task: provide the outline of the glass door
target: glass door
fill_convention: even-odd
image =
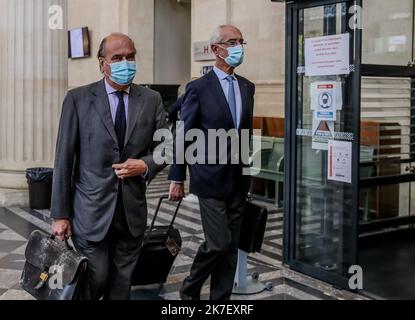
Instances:
[[[355,1],[300,1],[287,5],[288,28],[287,47],[287,77],[286,120],[288,125],[286,131],[286,175],[284,212],[285,211],[284,262],[293,269],[342,287],[348,287],[349,271],[350,266],[357,264],[357,212],[360,151],[359,147],[360,65],[360,31],[350,29],[352,16],[349,12]]]

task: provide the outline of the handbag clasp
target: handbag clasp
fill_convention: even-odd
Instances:
[[[47,281],[49,277],[49,275],[47,271],[43,271],[40,275],[39,277],[40,281],[39,282],[34,288],[36,290],[38,290],[43,287],[43,286]]]

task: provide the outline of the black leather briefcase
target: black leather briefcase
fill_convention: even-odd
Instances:
[[[85,300],[89,298],[87,272],[87,258],[83,257],[70,246],[67,240],[61,241],[50,235],[42,231],[37,230],[31,233],[26,249],[25,254],[26,260],[20,281],[20,284],[23,289],[39,300]]]
[[[248,253],[260,252],[262,245],[267,222],[268,212],[266,208],[253,203],[251,198],[248,197],[245,208],[246,208],[242,220],[240,236],[239,249]]]

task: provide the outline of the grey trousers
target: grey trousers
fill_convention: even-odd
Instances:
[[[210,295],[210,300],[229,300],[231,295],[234,284],[234,279],[237,263],[237,257],[239,240],[241,223],[245,205],[245,195],[238,193],[233,195],[227,200],[199,198],[201,217],[205,237],[205,241],[199,248],[194,260],[189,276],[185,279],[181,289],[182,294],[195,299],[200,298],[200,291],[205,281],[211,276]]]
[[[121,195],[118,200],[112,223],[106,236],[102,241],[98,242],[87,241],[75,235],[72,240],[77,250],[82,254],[88,258],[88,263],[89,267],[88,274],[91,299],[96,300],[102,298],[105,300],[130,300],[131,277],[137,262],[143,238],[135,238],[131,236],[128,226],[121,197]]]

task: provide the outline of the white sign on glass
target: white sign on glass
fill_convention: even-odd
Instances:
[[[317,150],[328,150],[328,141],[334,138],[334,121],[317,120],[315,116],[313,116],[312,131],[312,149]]]
[[[328,180],[343,182],[352,184],[352,142],[331,140],[328,143]]]
[[[331,81],[326,81],[324,82],[314,82],[310,84],[311,100],[311,110],[316,111],[313,113],[317,121],[318,120],[336,121],[336,116],[337,110],[341,110],[343,105],[342,96],[342,86],[341,82]]]
[[[305,39],[305,75],[309,76],[345,75],[350,73],[349,64],[350,66],[350,35],[348,32],[343,34],[310,38]]]

